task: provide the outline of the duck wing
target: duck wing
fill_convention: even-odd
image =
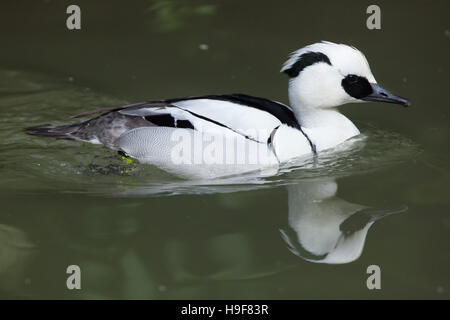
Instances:
[[[102,113],[98,116],[79,123],[60,126],[43,126],[28,128],[27,132],[31,134],[62,139],[71,139],[103,144],[115,149],[115,141],[123,134],[134,129],[144,127],[170,127],[196,130],[202,132],[213,132],[219,130],[229,130],[242,135],[246,138],[262,143],[267,143],[273,131],[281,125],[286,125],[301,130],[291,109],[282,103],[241,94],[232,94],[228,95],[213,95],[182,98],[144,102],[117,107],[96,110],[73,116],[77,118]]]

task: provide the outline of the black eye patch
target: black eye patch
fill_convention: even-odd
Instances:
[[[347,75],[341,82],[342,86],[347,93],[351,96],[357,99],[360,99],[365,97],[369,95],[373,92],[372,88],[368,80],[364,77],[359,76],[355,75]]]

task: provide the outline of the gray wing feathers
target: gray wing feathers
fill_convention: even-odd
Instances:
[[[96,140],[100,143],[112,148],[115,148],[115,141],[124,133],[135,128],[153,126],[155,125],[139,116],[134,116],[124,115],[118,112],[111,112],[90,120],[88,120],[80,124],[76,130],[69,134],[79,140],[92,142]]]
[[[78,115],[73,117],[80,117],[106,111],[107,112],[94,118],[78,123],[57,126],[48,125],[32,127],[25,129],[28,134],[39,136],[44,136],[59,139],[64,139],[85,141],[93,143],[101,143],[111,148],[116,149],[115,141],[124,133],[135,128],[144,127],[155,126],[157,125],[145,119],[144,114],[140,114],[139,110],[144,107],[147,111],[152,108],[159,108],[170,106],[166,103],[153,103],[145,102],[114,108],[97,110]],[[126,109],[128,112],[121,112]]]

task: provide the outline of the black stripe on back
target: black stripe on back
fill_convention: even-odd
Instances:
[[[296,118],[292,110],[286,106],[280,103],[263,98],[255,97],[243,94],[225,94],[223,95],[213,95],[199,96],[183,98],[178,98],[174,99],[164,100],[164,102],[169,103],[175,103],[181,101],[189,100],[210,99],[215,100],[226,101],[258,109],[269,113],[278,119],[284,124],[288,125],[295,128],[300,128]]]

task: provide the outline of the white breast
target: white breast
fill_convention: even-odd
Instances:
[[[319,151],[332,148],[353,137],[359,134],[360,132],[356,126],[346,117],[338,112],[330,110],[331,111],[321,112],[320,118],[314,121],[315,125],[313,126],[302,127],[303,132],[305,133],[316,147],[316,150]]]
[[[281,125],[274,134],[272,142],[275,154],[280,162],[285,162],[290,160],[294,158],[301,157],[307,155],[311,155],[312,151],[311,146],[309,142],[303,133],[299,130],[285,125]]]

